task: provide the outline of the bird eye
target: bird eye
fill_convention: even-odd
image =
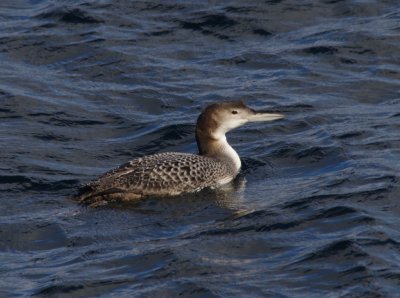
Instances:
[[[238,114],[238,113],[235,109],[234,111],[233,109],[232,114]]]

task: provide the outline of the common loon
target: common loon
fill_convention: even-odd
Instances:
[[[283,114],[275,113],[257,112],[250,108],[240,101],[224,102],[211,104],[204,109],[198,118],[196,128],[196,138],[199,154],[195,154],[172,152],[154,154],[134,159],[127,163],[104,174],[81,189],[75,197],[79,202],[89,204],[102,204],[111,201],[127,201],[152,196],[172,196],[190,192],[195,192],[207,187],[217,187],[232,181],[237,175],[241,167],[241,162],[237,153],[228,143],[226,137],[227,132],[248,122],[259,121],[270,121],[283,118]]]

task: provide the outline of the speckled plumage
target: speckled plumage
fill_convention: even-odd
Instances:
[[[167,152],[137,158],[121,166],[106,173],[90,183],[85,187],[79,195],[79,200],[84,203],[88,203],[99,200],[128,200],[150,196],[160,196],[177,195],[187,192],[194,192],[206,187],[214,187],[228,182],[234,178],[237,174],[227,164],[209,157],[185,153]]]
[[[196,129],[196,139],[200,155],[172,152],[155,154],[135,159],[115,169],[108,172],[86,185],[74,198],[79,201],[93,206],[110,201],[122,201],[138,199],[150,196],[171,196],[200,190],[206,187],[216,187],[229,182],[233,180],[239,172],[241,165],[240,158],[233,148],[227,143],[225,133],[250,121],[269,121],[282,118],[282,114],[264,113],[257,112],[249,108],[241,102],[223,102],[212,104],[206,107],[198,118]]]

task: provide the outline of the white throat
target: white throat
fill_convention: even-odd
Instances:
[[[239,156],[235,150],[228,143],[225,135],[223,135],[218,137],[218,149],[216,153],[215,157],[228,163],[232,166],[232,169],[236,171],[234,172],[239,172],[239,171],[241,167],[241,161]]]

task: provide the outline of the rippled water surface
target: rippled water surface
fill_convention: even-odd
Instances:
[[[83,297],[87,296],[120,297],[132,296],[143,297],[398,297],[400,285],[400,5],[398,1],[359,0],[335,1],[126,1],[1,0],[0,5],[0,251],[0,296]],[[165,151],[195,152],[194,123],[200,109],[209,103],[224,100],[243,100],[253,108],[279,110],[287,116],[283,121],[250,124],[228,134],[228,139],[243,159],[243,167],[234,192],[207,191],[177,198],[153,199],[121,206],[93,208],[78,205],[69,198],[80,186],[104,172],[134,157]]]

